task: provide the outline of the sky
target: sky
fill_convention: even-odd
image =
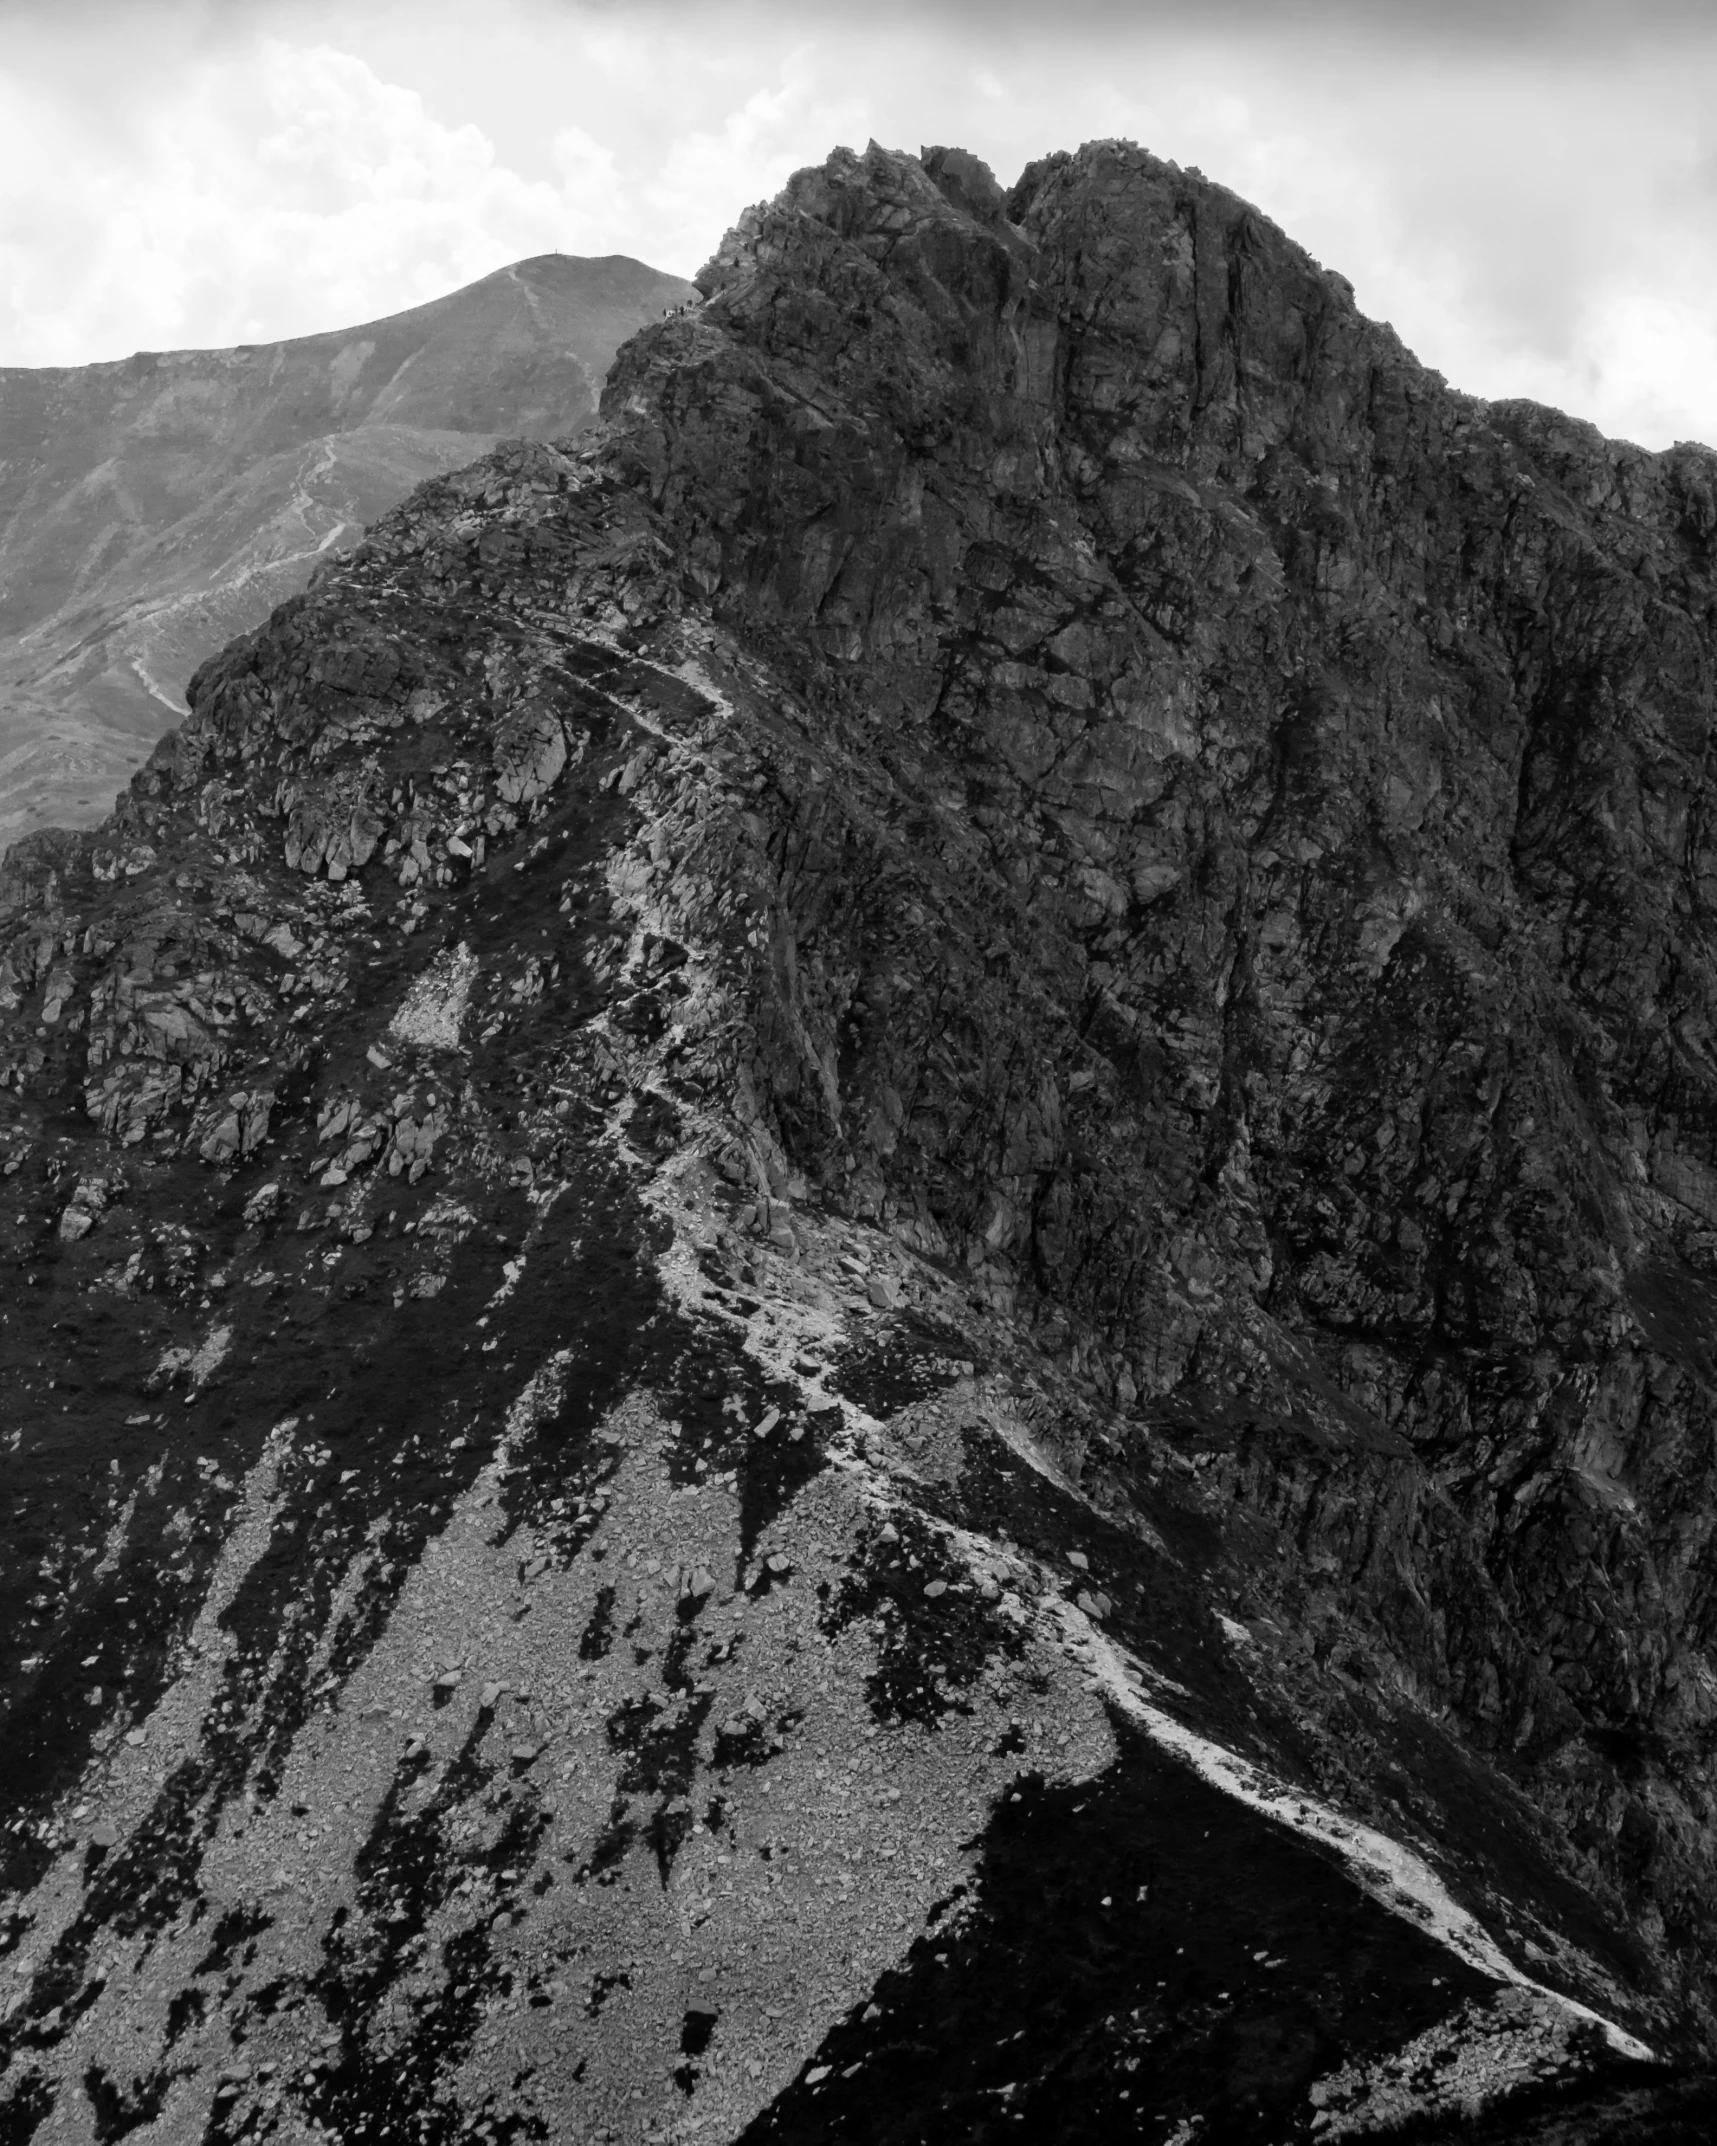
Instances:
[[[958,143],[1011,182],[1033,156],[1120,135],[1232,186],[1354,285],[1359,302],[1458,387],[1485,397],[1533,395],[1649,447],[1717,436],[1717,6],[1691,0],[914,0],[294,0],[0,0],[0,365],[80,364],[155,349],[269,340],[352,325],[419,303],[535,252],[628,253],[680,274],[694,272],[739,213],[837,145]]]

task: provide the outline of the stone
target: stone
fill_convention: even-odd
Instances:
[[[509,711],[496,728],[495,757],[498,796],[509,804],[530,803],[553,786],[567,762],[566,738],[557,714],[549,707],[524,705]]]
[[[133,1146],[141,1143],[178,1102],[184,1083],[183,1069],[177,1064],[130,1063],[108,1071],[85,1090],[85,1107],[92,1120],[119,1146]]]
[[[240,1090],[234,1092],[221,1104],[201,1112],[193,1129],[203,1161],[225,1167],[250,1155],[266,1140],[275,1099],[272,1092]]]

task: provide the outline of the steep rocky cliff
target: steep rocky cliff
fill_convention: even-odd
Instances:
[[[1717,1104],[1709,790],[1717,457],[1637,452],[1545,410],[1457,396],[1245,203],[1123,144],[1034,165],[1007,195],[960,152],[839,154],[742,222],[700,280],[706,301],[625,346],[588,441],[513,445],[423,489],[193,681],[190,712],[99,831],[19,844],[5,875],[6,1631],[3,2139],[294,2140],[1704,2139],[1717,2028],[1712,1632]]]
[[[369,523],[425,478],[463,465],[503,436],[564,436],[592,420],[607,367],[621,342],[690,294],[687,283],[627,258],[548,255],[517,263],[433,303],[349,330],[236,349],[139,353],[125,361],[72,368],[0,368],[0,845],[45,825],[93,826],[151,745],[182,714],[184,684],[213,647],[261,623],[330,550],[350,550]]]

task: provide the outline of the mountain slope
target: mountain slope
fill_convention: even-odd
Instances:
[[[960,152],[840,154],[746,217],[700,280],[707,301],[625,346],[589,441],[515,444],[422,489],[192,682],[191,709],[99,832],[22,843],[7,864],[5,1362],[14,1420],[1,1625],[22,1647],[6,1688],[5,2137],[874,2139],[1699,2138],[1713,2114],[1710,1561],[1715,1144],[1705,816],[1717,460],[1620,448],[1548,412],[1455,396],[1253,209],[1125,143],[1034,165],[1008,196]]]
[[[91,825],[163,729],[183,716],[183,687],[202,656],[300,588],[320,553],[352,547],[363,527],[424,477],[461,465],[500,436],[553,437],[589,421],[615,348],[639,327],[686,298],[691,286],[627,258],[549,255],[515,264],[429,305],[346,331],[232,350],[141,353],[125,361],[78,368],[0,369],[0,841],[43,824]]]

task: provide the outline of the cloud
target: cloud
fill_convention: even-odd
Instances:
[[[613,152],[577,125],[558,128],[550,146],[565,209],[562,224],[567,252],[592,253],[622,251],[620,241],[636,224],[636,208],[618,171]]]
[[[826,94],[798,56],[785,62],[777,85],[759,89],[715,126],[694,130],[673,143],[643,191],[654,220],[663,229],[701,233],[695,251],[707,259],[722,233],[748,204],[774,197],[796,169],[821,161],[838,142],[866,142],[876,119],[875,107],[861,94]]]
[[[1667,39],[1710,37],[1709,0],[1220,0],[1060,0],[1051,16],[1038,0],[846,0],[818,11],[831,26],[873,28],[904,19],[977,40],[1024,28],[1046,40],[1092,31],[1131,42],[1166,35],[1266,34],[1301,39],[1334,32],[1347,42],[1420,46],[1459,45],[1470,53],[1501,46],[1530,46],[1541,55],[1584,48],[1614,53],[1619,47]],[[634,16],[647,11],[661,21],[693,26],[742,14],[804,23],[795,0],[593,0],[591,12]]]
[[[761,83],[749,52],[712,65],[684,47],[663,54],[634,23],[592,23],[570,72],[585,94],[569,101],[589,119],[563,119],[537,157],[506,160],[474,121],[441,118],[418,89],[387,80],[367,59],[329,43],[213,35],[205,18],[185,16],[177,42],[139,53],[128,97],[101,67],[68,77],[50,39],[43,64],[0,84],[0,363],[69,364],[154,348],[264,340],[360,322],[423,301],[533,252],[632,252],[670,269],[695,270],[747,202],[772,195],[798,166],[822,159],[839,136],[863,138],[871,120],[861,101],[831,94],[788,53]],[[666,86],[685,122],[665,131],[654,108]]]
[[[554,248],[563,222],[560,191],[504,168],[478,128],[436,120],[415,91],[381,81],[360,58],[323,46],[299,49],[272,38],[253,51],[202,60],[143,124],[115,142],[81,109],[32,98],[17,85],[0,86],[0,128],[11,145],[0,177],[0,342],[11,362],[61,363],[190,341],[219,344],[359,321],[430,298],[518,256]]]

